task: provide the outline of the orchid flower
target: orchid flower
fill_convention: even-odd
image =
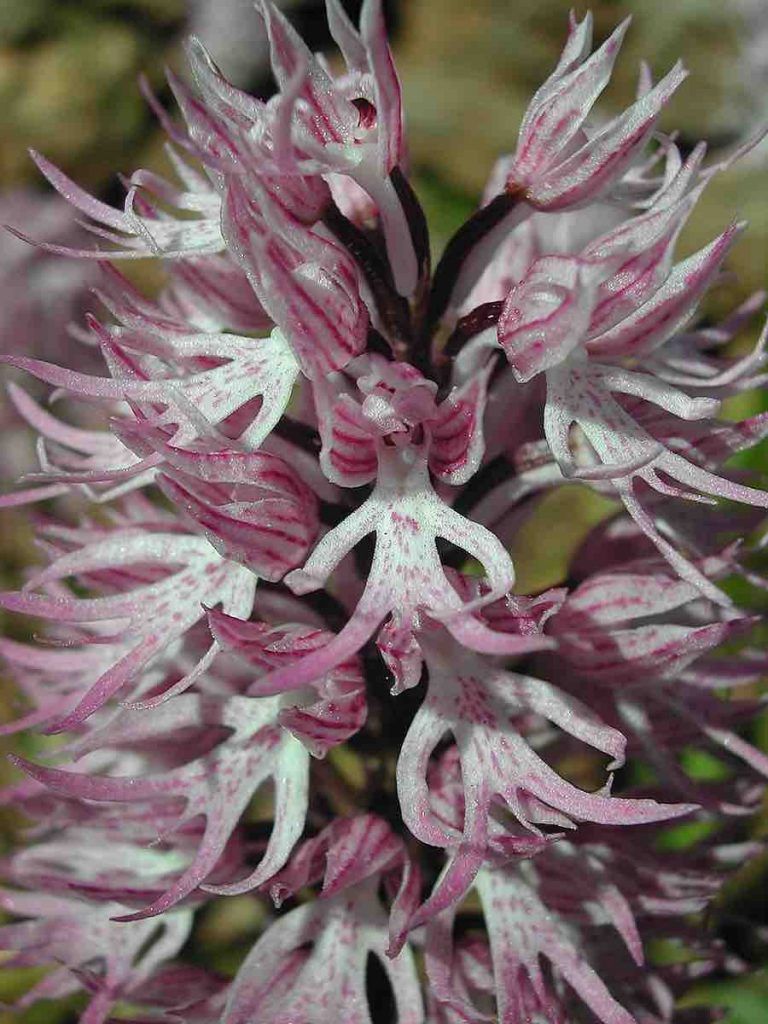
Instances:
[[[224,246],[220,228],[220,199],[209,181],[168,148],[182,185],[179,189],[154,174],[146,171],[137,171],[130,180],[124,210],[117,211],[89,195],[41,154],[32,153],[37,166],[60,195],[94,222],[87,226],[92,233],[122,248],[110,249],[76,249],[58,244],[45,243],[46,251],[55,254],[101,259],[105,257],[134,259],[161,254],[170,258],[185,255],[202,255],[220,252]],[[199,215],[193,218],[170,216],[157,205],[158,200],[176,207],[180,211],[189,211]],[[146,200],[147,194],[153,196],[154,202]]]
[[[710,597],[725,600],[678,550],[661,536],[637,495],[638,479],[657,491],[700,501],[700,492],[765,506],[765,493],[718,476],[679,453],[632,415],[632,408],[613,395],[629,396],[659,407],[676,419],[694,421],[711,417],[720,404],[713,398],[693,398],[664,380],[619,364],[600,362],[602,358],[632,357],[649,352],[688,321],[693,304],[722,261],[736,229],[729,229],[706,249],[671,269],[660,287],[635,289],[628,306],[634,310],[607,330],[593,329],[600,312],[600,274],[588,257],[545,257],[537,261],[521,282],[510,291],[499,320],[498,337],[517,378],[524,383],[543,371],[546,377],[547,397],[543,415],[544,434],[552,454],[565,476],[610,481],[636,522],[684,577],[697,583]],[[573,425],[578,426],[587,443],[580,465],[570,448]],[[621,315],[610,279],[602,283],[610,295],[601,303],[604,312],[610,302],[613,316]],[[606,241],[593,243],[592,251],[599,251]]]
[[[600,1020],[614,1024],[633,1024],[634,1018],[617,1001],[581,953],[564,921],[540,904],[535,887],[527,883],[525,872],[499,869],[484,870],[478,877],[476,886],[487,920],[497,1008],[500,1021],[519,1022],[534,1008],[554,1019],[565,1012],[565,1002],[558,992],[548,992],[540,964],[540,958],[546,958],[552,966],[558,983],[565,981]],[[451,914],[431,925],[428,947],[430,958],[430,971],[438,1000],[465,1014],[477,1012],[451,991],[449,968],[451,957]]]
[[[126,928],[114,923],[111,918],[122,909],[119,904],[91,905],[79,899],[22,891],[2,890],[0,904],[4,910],[26,918],[23,922],[7,925],[0,929],[0,945],[15,954],[11,961],[14,966],[58,965],[16,1003],[20,1010],[32,1005],[39,999],[56,999],[85,987],[92,997],[80,1020],[85,1024],[105,1024],[115,1002],[139,990],[164,961],[176,955],[190,932],[193,917],[189,911],[176,911],[168,917],[164,933],[157,938],[154,922],[136,922]]]
[[[203,759],[197,759],[159,775],[136,778],[87,776],[23,763],[25,770],[54,790],[91,801],[150,801],[154,799],[182,798],[185,806],[177,824],[203,813],[207,823],[194,862],[148,907],[120,919],[137,920],[164,912],[193,891],[216,866],[233,831],[255,790],[270,777],[275,779],[276,826],[259,868],[248,876],[246,883],[236,887],[244,892],[272,876],[283,865],[302,830],[307,803],[309,755],[300,742],[278,726],[279,699],[264,702],[233,696],[223,701],[203,700],[193,695],[185,695],[148,714],[136,711],[121,723],[119,719],[96,735],[103,744],[150,743],[169,731],[204,726],[218,726],[231,731],[231,737]]]
[[[205,615],[203,604],[222,603],[226,610],[244,615],[250,613],[257,579],[249,570],[219,557],[206,540],[190,534],[153,532],[121,528],[84,543],[63,554],[31,579],[25,591],[2,596],[2,606],[56,622],[86,626],[108,623],[118,630],[114,662],[91,683],[72,709],[52,727],[56,731],[68,730],[87,718],[173,645]],[[74,574],[101,573],[128,584],[123,591],[90,598],[46,592],[45,587]],[[189,673],[173,685],[174,693],[183,690],[209,665],[217,650],[214,642]],[[131,566],[146,566],[145,573],[132,578]],[[177,570],[168,572],[168,558]],[[88,650],[89,639],[86,635],[84,651]],[[104,638],[96,635],[95,643]]]
[[[413,888],[406,856],[401,843],[384,822],[369,815],[336,823],[308,843],[297,853],[293,867],[275,877],[271,887],[273,898],[282,900],[299,886],[323,878],[321,897],[316,903],[301,905],[277,921],[251,950],[231,991],[224,1019],[245,1024],[256,1011],[266,1023],[310,1019],[330,1023],[341,1015],[355,1024],[372,1024],[365,989],[365,972],[368,955],[377,956],[387,972],[394,993],[398,1024],[421,1024],[424,1020],[415,966],[409,949],[399,950],[393,958],[389,949],[388,918],[377,896],[377,887],[394,871],[403,875],[395,902],[405,903]]]
[[[90,365],[61,366],[21,336],[0,358],[11,373],[34,377],[32,392],[10,381],[11,404],[36,440],[37,462],[0,506],[40,504],[34,517],[41,561],[0,597],[2,610],[36,620],[37,638],[10,634],[0,651],[19,693],[0,736],[32,729],[69,735],[18,754],[0,800],[29,821],[23,843],[1,859],[2,908],[18,919],[0,928],[0,945],[17,950],[13,965],[54,967],[18,1004],[85,991],[82,1023],[184,1021],[188,1024],[455,1024],[599,1021],[603,1024],[669,1024],[692,982],[744,969],[703,917],[735,866],[763,848],[740,824],[764,802],[768,759],[743,730],[764,704],[759,684],[768,669],[749,592],[763,592],[758,539],[768,501],[757,475],[728,461],[768,437],[768,413],[719,419],[722,401],[765,385],[766,328],[749,349],[729,347],[760,314],[765,295],[752,295],[714,326],[700,319],[700,301],[723,277],[743,224],[735,221],[700,251],[679,255],[679,240],[709,184],[757,145],[760,133],[722,157],[658,131],[658,116],[687,74],[679,63],[657,81],[644,65],[632,104],[607,121],[597,113],[629,22],[592,49],[592,16],[571,17],[562,55],[524,113],[515,150],[493,167],[480,207],[451,238],[432,273],[427,221],[408,169],[402,97],[379,0],[365,0],[355,25],[339,0],[325,0],[339,62],[312,53],[274,2],[258,2],[277,90],[266,100],[229,83],[198,39],[187,43],[191,82],[168,75],[182,122],[146,95],[167,136],[178,186],[145,169],[129,176],[124,210],[90,196],[41,155],[34,159],[51,186],[88,220],[93,249],[65,235],[37,241],[45,260],[83,257],[100,277],[93,310],[69,334],[89,347]],[[232,979],[189,961],[186,939],[236,896],[260,931]],[[546,588],[527,594],[510,552],[564,554],[547,502],[567,502],[576,484],[605,498]],[[164,260],[162,280],[151,299],[108,262],[142,257]],[[661,936],[681,954],[657,964],[647,955]],[[712,779],[688,770],[696,752],[713,764]],[[700,838],[671,850],[688,823]]]
[[[541,834],[536,823],[553,823],[562,828],[574,828],[572,818],[607,823],[634,824],[684,815],[694,808],[684,805],[661,806],[651,801],[624,800],[601,793],[587,795],[557,776],[515,730],[514,721],[527,713],[538,714],[613,758],[610,768],[619,768],[624,760],[624,738],[619,732],[599,722],[579,702],[540,680],[502,671],[449,638],[432,635],[420,639],[429,667],[430,685],[428,695],[414,719],[402,747],[398,763],[398,786],[403,819],[420,840],[456,851],[431,898],[413,920],[421,922],[443,905],[454,904],[486,858],[492,801],[501,799],[514,817],[535,834]],[[426,777],[427,762],[446,731],[451,731],[457,744],[463,783],[464,823],[460,833],[440,820],[433,809]]]

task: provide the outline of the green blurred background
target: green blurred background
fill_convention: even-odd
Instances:
[[[693,73],[666,113],[663,128],[681,127],[680,142],[686,148],[704,137],[715,152],[727,150],[768,118],[768,0],[597,0],[589,5],[560,0],[402,0],[386,4],[405,94],[415,184],[427,210],[437,249],[474,206],[496,155],[513,149],[518,122],[529,97],[555,62],[564,36],[569,8],[593,9],[599,39],[629,12],[636,18],[602,107],[609,112],[632,99],[640,60],[645,58],[658,77],[680,56]],[[238,83],[266,96],[272,87],[260,23],[248,0],[0,0],[0,198],[10,190],[42,188],[27,148],[38,148],[80,183],[118,205],[121,195],[117,174],[143,167],[166,171],[162,137],[139,92],[136,77],[144,72],[164,102],[169,99],[162,68],[167,64],[183,73],[181,42],[186,31],[198,31],[221,66]],[[728,264],[735,274],[709,298],[706,313],[717,316],[768,282],[768,147],[764,146],[709,187],[680,243],[685,254],[706,243],[733,218],[747,218],[751,228],[738,244]],[[513,545],[521,590],[537,589],[562,581],[570,554],[590,525],[604,515],[608,505],[577,486],[550,495]],[[245,898],[219,901],[204,917],[191,954],[226,961],[250,943],[260,923],[257,903]],[[700,988],[690,999],[726,1004],[732,1024],[764,1024],[768,1019],[768,969],[758,969],[749,980]],[[0,571],[3,587],[17,582],[21,569],[34,559],[26,513],[0,512]],[[760,864],[737,883],[718,912],[743,918],[756,927],[766,917],[765,872]],[[315,50],[329,47],[322,11],[318,3],[283,1],[283,5]],[[9,1000],[30,983],[29,973],[0,972],[0,1002]],[[49,1005],[26,1014],[23,1021],[47,1024],[74,1019],[71,1008],[58,1013]],[[760,408],[757,396],[743,396],[729,406],[728,415],[745,415]],[[10,843],[16,826],[11,816],[0,816],[0,843]],[[755,939],[756,961],[768,964],[768,942]],[[151,269],[141,266],[130,271],[152,287]],[[0,711],[11,718],[7,688]],[[0,1022],[18,1019],[0,1012]],[[354,16],[360,3],[346,5]]]

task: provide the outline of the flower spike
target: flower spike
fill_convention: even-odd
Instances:
[[[374,1024],[571,1024],[670,1024],[680,1015],[713,1024],[717,1011],[691,1003],[691,987],[746,971],[728,929],[704,927],[731,872],[763,849],[749,818],[765,803],[768,758],[747,731],[763,704],[768,659],[760,648],[766,496],[754,448],[768,436],[768,417],[749,394],[765,386],[768,328],[739,340],[764,314],[765,293],[757,293],[711,324],[699,312],[709,289],[730,282],[730,254],[746,225],[736,220],[695,253],[680,249],[705,190],[765,137],[762,130],[724,154],[657,125],[687,71],[642,66],[628,107],[600,121],[596,106],[612,78],[629,19],[593,44],[593,16],[571,14],[561,55],[524,112],[514,153],[498,157],[476,211],[454,232],[432,272],[430,229],[409,169],[401,87],[387,36],[384,0],[364,0],[354,21],[342,0],[324,2],[334,55],[312,53],[282,2],[256,2],[277,90],[261,99],[230,82],[197,36],[185,45],[191,76],[167,75],[178,121],[142,86],[167,140],[174,181],[145,168],[125,178],[125,205],[114,209],[35,154],[38,169],[75,212],[41,220],[35,201],[0,201],[34,248],[7,237],[0,275],[0,361],[13,379],[1,462],[23,481],[0,501],[8,515],[30,503],[42,563],[17,574],[0,607],[35,620],[39,636],[3,638],[0,655],[16,685],[0,737],[30,729],[70,735],[10,763],[22,773],[0,789],[0,802],[29,824],[0,859],[1,947],[13,950],[11,966],[49,970],[18,1002],[80,997],[82,1024]],[[239,945],[243,927],[254,939],[232,979],[188,962],[226,937]],[[151,298],[106,261],[159,259]],[[57,273],[56,256],[83,257],[79,269]],[[11,415],[37,440],[22,452]]]

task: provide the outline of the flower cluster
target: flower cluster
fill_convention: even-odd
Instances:
[[[768,434],[768,414],[739,421],[716,419],[721,400],[762,384],[766,331],[753,352],[734,357],[725,345],[760,312],[760,294],[715,326],[695,318],[743,226],[735,222],[698,253],[679,257],[676,242],[706,186],[755,142],[713,164],[656,129],[658,116],[686,75],[678,64],[656,83],[643,67],[634,103],[613,119],[590,122],[591,109],[609,80],[627,24],[592,52],[592,18],[572,19],[561,58],[526,110],[514,153],[497,162],[481,207],[457,232],[432,270],[426,219],[409,179],[401,96],[378,0],[365,0],[358,29],[337,0],[327,0],[328,24],[342,56],[334,65],[310,52],[280,11],[261,2],[278,92],[263,102],[230,85],[196,39],[187,46],[195,88],[169,78],[184,120],[178,125],[148,96],[167,132],[178,183],[141,169],[128,178],[124,209],[109,208],[36,154],[41,173],[87,219],[94,246],[76,249],[36,239],[49,252],[101,263],[98,312],[86,324],[107,371],[95,376],[15,353],[3,360],[104,416],[105,429],[83,429],[16,389],[18,410],[39,436],[40,468],[6,504],[69,493],[84,509],[80,522],[39,521],[46,562],[0,605],[45,624],[42,643],[1,642],[27,706],[4,734],[29,727],[69,735],[50,763],[14,758],[23,775],[2,795],[31,821],[30,844],[6,860],[1,905],[21,920],[0,929],[0,947],[17,951],[12,963],[52,967],[21,1004],[85,990],[84,1024],[118,1020],[222,1024],[368,1024],[388,1018],[398,1024],[599,1020],[606,1024],[662,1024],[672,1019],[676,997],[705,972],[742,966],[691,918],[718,892],[730,866],[754,850],[740,824],[762,799],[768,759],[737,731],[754,712],[768,662],[751,637],[756,619],[726,596],[727,577],[762,586],[739,540],[758,529],[768,496],[724,464]],[[611,511],[574,554],[567,587],[519,595],[506,542],[549,492],[574,479],[611,500]],[[232,981],[177,960],[199,909],[216,898],[251,892],[265,903],[268,925]],[[147,298],[112,264],[151,256],[164,261],[162,290]],[[684,816],[706,823],[706,837],[688,852],[663,849],[670,822]],[[711,782],[685,770],[691,747],[706,747],[723,768]],[[248,815],[254,796],[273,807],[269,830],[253,830]],[[645,771],[612,792],[612,777],[630,755]],[[647,963],[648,943],[661,937],[681,955]],[[353,752],[362,779],[345,776],[339,745]],[[378,961],[379,995],[371,995],[370,960]]]

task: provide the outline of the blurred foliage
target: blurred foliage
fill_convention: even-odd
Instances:
[[[768,1010],[768,971],[762,970],[737,980],[715,982],[698,986],[681,1002],[681,1006],[686,1008],[699,1006],[716,1005],[724,1008],[728,1011],[726,1017],[727,1024],[764,1024]]]
[[[148,75],[153,82],[160,82],[163,60],[172,54],[184,16],[183,0],[63,0],[53,3],[48,0],[14,0],[0,5],[0,182],[4,186],[26,183],[38,177],[26,153],[29,147],[40,149],[89,187],[98,186],[117,170],[131,171],[131,162],[153,124],[136,84],[140,72]]]

